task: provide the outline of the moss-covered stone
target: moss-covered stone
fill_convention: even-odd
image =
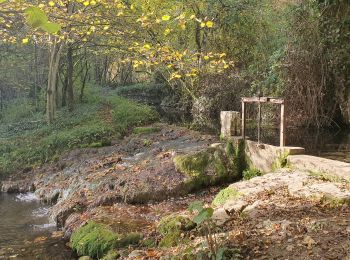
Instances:
[[[159,244],[162,247],[169,247],[176,246],[181,243],[181,233],[192,230],[194,227],[195,229],[196,224],[189,219],[185,217],[181,216],[167,216],[161,220],[158,226],[158,230],[161,235],[162,235],[162,239]]]
[[[114,250],[110,250],[102,259],[103,260],[114,260],[118,258],[119,256],[120,258],[120,255],[118,251]]]
[[[219,184],[228,181],[240,179],[242,175],[244,158],[244,152],[240,151],[241,147],[235,147],[233,142],[228,142],[225,147],[220,146],[207,148],[208,149],[186,155],[179,155],[174,158],[174,162],[177,170],[185,174],[188,178],[187,184],[191,189],[195,190],[206,186]]]
[[[222,190],[217,194],[212,203],[213,206],[215,207],[220,206],[224,204],[230,199],[232,199],[240,197],[240,193],[236,189],[229,187]]]
[[[86,255],[95,258],[101,258],[111,251],[116,250],[115,249],[137,244],[142,239],[142,235],[138,233],[134,233],[118,234],[112,231],[107,225],[93,222],[89,222],[88,224],[74,231],[72,235],[70,240],[71,246],[79,255]]]
[[[70,242],[71,242],[71,247],[80,255],[87,255],[95,258],[99,258],[103,257],[106,253],[115,247],[119,237],[105,225],[93,222],[89,222],[88,224],[82,227],[77,230],[72,234]]]
[[[119,238],[116,244],[116,247],[119,248],[125,247],[129,245],[137,245],[140,241],[142,238],[142,234],[140,233],[134,232],[130,232],[132,233],[122,234],[124,235],[119,235]]]

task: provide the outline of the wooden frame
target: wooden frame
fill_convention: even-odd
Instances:
[[[260,140],[260,136],[261,110],[261,104],[264,103],[268,103],[279,104],[280,106],[281,117],[280,126],[280,146],[283,147],[285,146],[285,104],[284,99],[269,97],[246,97],[242,98],[242,136],[245,141],[246,137],[246,108],[245,104],[248,103],[258,103],[259,105],[259,113],[258,140]]]

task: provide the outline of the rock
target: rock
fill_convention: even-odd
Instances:
[[[147,256],[145,252],[141,250],[134,250],[129,254],[127,259],[133,260],[136,259],[144,259],[142,258]]]
[[[248,216],[248,217],[253,218],[257,216],[259,210],[258,208],[266,204],[262,201],[258,200],[253,203],[253,204],[246,206],[242,212]]]
[[[312,249],[313,245],[317,244],[310,236],[306,236],[303,241],[303,244],[308,246],[306,247],[310,250]]]
[[[82,256],[77,259],[79,260],[92,260],[92,258],[88,256]]]
[[[238,200],[226,202],[224,206],[223,206],[226,212],[231,215],[235,213],[239,213],[243,211],[243,209],[247,207],[248,206],[248,202],[243,200],[244,199],[238,199]]]
[[[223,225],[229,218],[230,220],[230,216],[229,216],[224,208],[219,208],[219,209],[214,211],[212,218],[214,220],[217,225]]]
[[[288,245],[286,248],[286,249],[288,252],[292,252],[294,250],[294,246],[292,245]]]

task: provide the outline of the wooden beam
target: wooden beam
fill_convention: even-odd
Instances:
[[[249,103],[267,103],[282,104],[284,103],[284,99],[269,97],[243,97],[242,100],[242,102]]]
[[[269,98],[268,102],[276,104],[284,104],[284,99],[274,98]]]
[[[267,97],[246,97],[242,98],[242,101],[246,103],[255,103],[259,102],[262,103],[266,103],[268,99]]]

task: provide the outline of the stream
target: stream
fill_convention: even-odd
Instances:
[[[75,259],[70,249],[65,244],[66,242],[59,237],[52,236],[52,232],[56,231],[56,227],[55,223],[51,222],[48,217],[48,207],[39,203],[39,202],[32,193],[22,194],[12,194],[0,193],[0,259],[23,259],[27,260],[34,259],[52,259],[63,260]]]

